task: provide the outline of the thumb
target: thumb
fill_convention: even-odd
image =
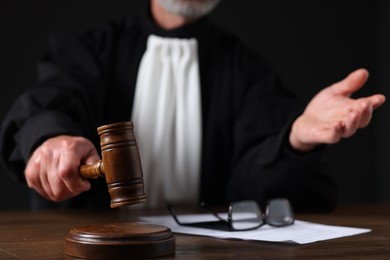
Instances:
[[[79,137],[79,146],[78,144],[80,154],[81,156],[81,162],[84,164],[90,165],[95,163],[100,160],[100,157],[95,146],[94,145],[91,141],[85,138],[81,137]]]
[[[348,75],[347,77],[340,81],[336,83],[332,86],[333,90],[337,96],[338,95],[349,96],[358,90],[364,85],[368,78],[369,74],[367,70],[365,69],[357,69]]]
[[[100,160],[100,157],[97,152],[95,148],[93,147],[94,148],[90,150],[90,151],[86,156],[84,161],[86,162],[84,163],[88,165],[93,164]]]

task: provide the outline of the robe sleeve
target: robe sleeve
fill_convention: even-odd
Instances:
[[[93,35],[89,34],[79,35],[67,33],[56,33],[49,38],[50,52],[39,64],[38,69],[39,82],[34,87],[16,100],[5,117],[1,126],[0,139],[0,152],[3,163],[14,175],[19,181],[24,181],[24,167],[31,154],[37,146],[50,137],[62,134],[84,136],[96,143],[96,129],[101,119],[101,111],[103,110],[107,79],[107,72],[105,68],[104,54],[108,50],[102,33]]]
[[[265,62],[259,59],[257,55],[246,51],[241,51],[239,64],[241,86],[236,90],[237,96],[234,106],[234,127],[233,132],[234,156],[231,175],[227,187],[227,197],[229,201],[248,199],[254,199],[264,206],[269,199],[276,197],[285,197],[289,199],[296,211],[327,211],[333,209],[336,203],[337,191],[334,180],[325,173],[322,160],[325,147],[320,147],[309,153],[297,153],[290,147],[288,139],[291,126],[300,109],[294,105],[294,96],[282,86],[276,75]]]

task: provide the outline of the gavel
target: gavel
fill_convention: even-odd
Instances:
[[[160,257],[174,254],[175,250],[175,239],[170,229],[164,226],[138,222],[132,222],[128,223],[114,223],[90,225],[72,228],[65,238],[65,253],[73,257],[91,259],[140,259]],[[140,158],[138,148],[133,130],[133,123],[130,121],[105,125],[97,128],[100,140],[102,159],[93,165],[82,165],[80,168],[80,175],[84,178],[92,178],[105,177],[111,198],[111,207],[113,208],[146,202],[146,196],[144,192],[143,176]]]
[[[83,179],[92,178],[105,177],[111,198],[110,207],[114,208],[146,202],[146,196],[144,190],[142,167],[137,144],[133,129],[133,122],[127,121],[101,126],[97,128],[100,140],[102,159],[96,163],[91,165],[82,165],[80,168],[80,174]]]

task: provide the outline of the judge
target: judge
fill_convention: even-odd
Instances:
[[[60,33],[50,36],[50,53],[39,65],[39,81],[35,87],[18,98],[3,121],[0,136],[0,150],[2,158],[10,170],[32,189],[32,207],[107,207],[109,200],[104,180],[84,180],[79,175],[79,165],[95,163],[99,158],[99,144],[95,127],[116,122],[133,120],[140,152],[149,207],[164,207],[168,203],[197,203],[201,201],[217,204],[246,199],[255,199],[261,206],[272,197],[287,197],[295,210],[331,210],[336,204],[336,188],[333,180],[323,172],[321,157],[326,146],[351,136],[359,129],[369,124],[373,111],[385,101],[384,96],[379,94],[352,100],[351,94],[361,88],[367,79],[369,73],[363,69],[356,70],[342,80],[320,91],[302,111],[294,110],[292,95],[280,83],[276,74],[262,58],[246,47],[236,38],[210,23],[206,15],[217,6],[218,0],[151,0],[146,11],[122,21],[111,23],[104,27],[91,30],[83,34]]]

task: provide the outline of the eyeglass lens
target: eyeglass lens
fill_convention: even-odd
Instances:
[[[262,218],[262,214],[256,202],[254,201],[243,201],[235,203],[231,204],[230,212],[229,216],[231,221],[231,227],[235,230],[246,230],[255,228],[261,226],[263,221]]]
[[[269,201],[266,211],[266,223],[273,226],[285,226],[293,224],[294,220],[294,216],[292,208],[288,200],[284,198],[276,198],[278,199],[273,199]]]

